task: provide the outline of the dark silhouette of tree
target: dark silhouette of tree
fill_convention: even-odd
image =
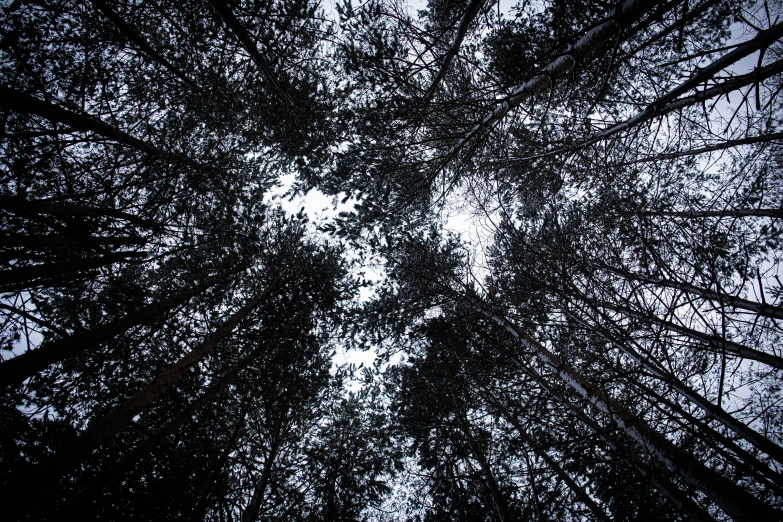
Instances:
[[[781,5],[766,0],[520,1],[508,11],[482,0],[431,0],[417,10],[397,1],[228,0],[5,2],[0,9],[0,487],[8,520],[96,519],[227,521],[646,520],[783,520],[782,282]],[[346,211],[314,222],[279,207],[314,190],[343,203]]]

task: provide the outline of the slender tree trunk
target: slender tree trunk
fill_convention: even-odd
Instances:
[[[62,449],[32,471],[31,482],[35,476],[49,482],[55,482],[75,467],[95,449],[124,429],[131,423],[134,417],[158,399],[161,395],[178,381],[185,371],[200,361],[234,330],[238,324],[249,316],[269,293],[265,292],[259,296],[250,300],[247,304],[236,312],[205,340],[175,363],[167,367],[153,380],[122,404],[103,417],[95,421],[73,442]]]
[[[720,407],[712,403],[681,381],[675,376],[659,366],[630,346],[614,339],[609,335],[599,329],[593,328],[571,312],[565,313],[590,330],[595,332],[605,338],[620,350],[651,373],[657,378],[668,385],[676,392],[729,429],[777,461],[783,463],[783,448],[769,439],[733,417]]]
[[[529,436],[517,419],[488,391],[484,389],[484,394],[490,403],[501,415],[505,419],[512,425],[519,435],[528,446],[547,463],[547,464],[566,484],[581,502],[595,515],[597,519],[606,521],[610,520],[605,511],[599,506],[595,502],[575,480],[571,478],[555,460]]]
[[[76,332],[68,337],[47,342],[38,348],[24,353],[0,364],[0,389],[20,383],[51,365],[75,354],[109,340],[131,328],[157,320],[175,307],[188,301],[216,284],[226,280],[239,270],[234,270],[226,274],[208,280],[201,284],[192,286],[175,295],[152,304],[136,312],[128,314],[120,319],[99,326],[90,330]]]
[[[86,449],[90,450],[99,446],[106,440],[123,429],[139,413],[151,404],[168,389],[175,384],[185,372],[217,347],[222,340],[232,333],[236,326],[253,312],[267,296],[268,292],[264,292],[259,296],[250,300],[246,305],[236,312],[202,343],[184,356],[180,360],[163,370],[158,377],[141,389],[123,404],[110,413],[95,422],[85,430],[79,438],[80,444]]]
[[[582,397],[612,418],[623,431],[684,480],[701,491],[729,515],[738,520],[756,520],[759,515],[767,516],[769,520],[783,520],[783,513],[767,505],[714,471],[705,466],[690,454],[680,449],[623,406],[588,381],[580,374],[526,333],[495,312],[488,309],[484,303],[468,298],[475,310],[490,318],[507,331],[535,354],[543,363],[556,371],[560,378]]]
[[[544,379],[540,374],[517,359],[513,358],[514,363],[524,372],[532,378],[557,401],[562,404],[591,429],[610,449],[623,458],[644,477],[650,480],[656,489],[669,499],[676,508],[687,514],[691,520],[702,522],[715,521],[712,517],[675,486],[666,476],[662,476],[658,471],[642,461],[636,453],[630,451],[620,444],[582,410],[571,401],[555,391]]]
[[[83,114],[79,114],[8,87],[0,86],[0,107],[15,112],[40,116],[54,123],[60,123],[84,132],[92,132],[98,135],[146,153],[167,163],[172,163],[188,167],[202,175],[206,172],[218,175],[222,175],[209,165],[202,165],[176,153],[167,153],[150,143],[135,137],[104,122],[99,119]]]
[[[163,440],[174,434],[199,411],[202,407],[216,399],[228,386],[238,376],[264,352],[273,349],[298,323],[304,312],[298,312],[278,336],[270,337],[267,342],[254,349],[205,392],[195,400],[179,415],[157,432],[149,437],[140,445],[127,455],[115,466],[111,468],[83,489],[71,502],[78,501],[91,492],[120,477],[131,470],[142,458],[158,447]],[[202,511],[194,509],[194,513]]]
[[[736,309],[746,310],[762,316],[777,319],[783,319],[783,307],[770,305],[765,303],[758,303],[721,292],[704,289],[694,285],[657,277],[625,271],[621,271],[612,269],[612,271],[630,279],[642,282],[683,291],[710,300],[724,304]]]
[[[0,243],[5,247],[23,247],[27,249],[41,250],[46,251],[53,247],[71,247],[100,249],[106,246],[143,246],[147,243],[146,239],[139,237],[108,236],[70,235],[51,234],[41,235],[11,234],[0,234]],[[23,256],[22,251],[18,255]]]
[[[630,60],[637,54],[670,35],[675,31],[681,30],[689,23],[699,17],[713,7],[721,2],[721,0],[707,0],[689,10],[685,16],[680,16],[676,22],[669,24],[662,30],[653,37],[645,41],[635,48],[629,51],[625,59]],[[677,6],[675,5],[655,16],[651,17],[661,22],[664,13]],[[633,35],[629,35],[624,39],[626,40]],[[674,4],[679,4],[679,1]]]
[[[33,114],[45,118],[51,122],[64,124],[79,130],[87,132],[93,132],[99,135],[117,142],[166,159],[167,155],[154,146],[113,127],[98,119],[85,115],[76,113],[52,104],[6,86],[0,86],[0,107],[19,113]]]
[[[65,203],[57,203],[29,200],[21,196],[0,196],[0,208],[16,215],[27,217],[34,217],[39,214],[70,217],[82,216],[89,217],[109,217],[123,220],[141,227],[156,230],[160,228],[160,224],[152,220],[145,219],[129,213],[112,208],[88,207]]]
[[[437,90],[440,83],[445,76],[453,59],[458,53],[461,45],[467,33],[468,28],[478,14],[486,0],[472,0],[458,23],[456,34],[451,44],[449,49],[443,58],[442,63],[435,78],[428,90],[423,101],[423,105],[427,105],[434,95]]]
[[[638,126],[657,117],[666,115],[703,102],[709,99],[720,96],[750,85],[756,84],[783,72],[783,60],[778,60],[753,72],[730,79],[712,87],[704,89],[691,96],[677,99],[663,104],[661,99],[669,99],[668,94],[649,105],[646,109],[627,120],[606,129],[573,145],[536,155],[520,158],[516,161],[524,161],[549,157],[563,153],[575,151],[604,140],[614,135]],[[780,37],[777,33],[783,33],[783,24],[773,27],[776,38]],[[671,92],[681,92],[681,86]],[[690,85],[693,81],[689,80],[686,84]]]
[[[653,9],[658,1],[627,0],[610,12],[605,21],[587,32],[571,47],[568,53],[560,56],[554,60],[537,75],[525,83],[515,88],[512,94],[497,104],[494,110],[478,123],[448,151],[443,160],[435,170],[435,176],[461,149],[481,132],[492,127],[512,110],[547,86],[554,80],[563,76],[573,69],[577,61],[584,59],[613,38],[626,27]]]
[[[691,218],[728,217],[732,218],[755,217],[766,217],[779,219],[783,219],[783,209],[740,209],[734,210],[729,209],[717,211],[645,211],[638,214],[644,216],[665,216],[685,218]]]
[[[764,143],[783,139],[783,133],[771,133],[771,134],[726,141],[721,143],[694,149],[687,150],[669,153],[662,153],[637,159],[623,164],[623,166],[648,162],[655,162],[663,160],[697,155],[751,144]],[[775,209],[764,210],[764,209],[733,210],[710,212],[694,212],[695,216],[687,215],[689,212],[676,212],[672,213],[662,212],[643,212],[642,215],[673,215],[681,217],[705,217],[701,215],[724,217],[729,216],[743,217],[748,216],[763,216],[768,217],[783,218],[783,211]]]
[[[38,264],[0,271],[0,292],[15,292],[45,286],[55,286],[60,284],[64,281],[70,281],[87,276],[82,273],[87,271],[109,265],[126,262],[146,256],[147,252],[122,251],[112,253],[99,257],[85,259],[68,263],[58,263]]]
[[[195,87],[194,83],[178,68],[159,54],[150,44],[116,13],[104,0],[90,0],[92,4],[112,22],[126,38],[134,44],[149,58],[156,63],[160,65],[188,85]]]
[[[204,406],[212,402],[254,361],[264,352],[272,349],[298,324],[298,320],[303,314],[299,313],[280,333],[255,349],[227,372],[204,393],[195,400],[179,415],[157,432],[149,436],[145,441],[124,457],[120,461],[86,486],[70,500],[70,505],[78,504],[88,495],[95,492],[129,472],[140,460],[151,452],[170,436],[178,432],[183,425],[190,420]]]
[[[721,337],[697,331],[654,316],[641,313],[622,306],[601,302],[599,306],[645,321],[651,321],[673,331],[704,342],[703,349],[710,352],[722,354],[724,349],[728,355],[758,361],[778,369],[783,369],[783,358],[757,350],[735,342],[726,340]]]
[[[783,36],[783,23],[779,23],[767,29],[759,31],[754,38],[737,47],[733,50],[704,67],[700,67],[688,80],[654,101],[648,108],[648,112],[655,112],[656,108],[668,105],[680,96],[704,83],[723,70],[760,49],[764,49],[775,42]]]
[[[242,514],[242,522],[257,522],[262,502],[272,472],[279,448],[279,437],[272,444],[268,455],[264,462],[264,467],[260,477],[254,489],[252,497]]]
[[[513,522],[513,518],[510,513],[506,499],[502,492],[483,451],[476,443],[471,431],[467,417],[463,414],[460,428],[464,435],[469,448],[475,459],[478,461],[484,475],[488,488],[500,515],[501,522]]]
[[[228,0],[209,0],[210,3],[226,25],[243,47],[250,55],[252,60],[287,103],[290,109],[290,115],[299,126],[300,128],[304,128],[303,124],[299,121],[298,113],[299,109],[296,104],[292,101],[288,93],[282,89],[276,78],[273,74],[271,68],[258,49],[256,43],[246,29],[235,15]]]
[[[678,404],[665,397],[645,384],[638,383],[639,388],[651,398],[672,409],[682,419],[679,423],[686,427],[687,422],[691,424],[690,428],[699,428],[708,436],[703,440],[704,444],[723,456],[730,464],[745,473],[755,476],[758,481],[779,494],[783,494],[783,475],[772,470],[760,462],[750,453],[739,446],[735,442],[713,428],[708,424],[684,409]],[[715,443],[712,438],[720,444]]]
[[[227,445],[211,470],[208,476],[201,494],[188,520],[191,522],[202,522],[206,515],[209,505],[210,492],[214,483],[214,478],[225,466],[229,456],[233,450],[237,441],[245,420],[246,411],[243,410]]]
[[[250,55],[252,60],[261,71],[267,78],[278,90],[282,92],[266,61],[261,54],[255,42],[236,16],[227,0],[208,0],[223,21],[240,43]]]
[[[47,329],[52,332],[64,337],[71,334],[48,321],[33,315],[24,310],[0,302],[0,309],[9,311],[11,316],[19,316]],[[2,364],[6,363],[0,363],[0,368],[2,368]],[[0,389],[2,389],[3,385],[0,385]]]

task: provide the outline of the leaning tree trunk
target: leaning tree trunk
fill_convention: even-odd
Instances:
[[[652,373],[655,377],[669,386],[681,396],[699,408],[707,414],[764,452],[777,461],[783,463],[783,449],[767,437],[757,432],[729,414],[719,406],[711,402],[681,381],[677,377],[649,359],[631,346],[618,341],[608,334],[593,327],[578,317],[573,312],[565,311],[566,315],[605,338],[630,358]]]
[[[64,338],[46,342],[38,348],[24,353],[0,364],[0,390],[8,386],[17,385],[53,364],[73,355],[93,347],[135,327],[155,320],[166,314],[172,309],[184,303],[213,286],[227,279],[237,271],[234,270],[222,276],[210,279],[201,284],[190,287],[176,295],[159,301],[119,319],[85,331],[78,331]]]
[[[105,0],[89,0],[93,5],[110,20],[125,37],[134,44],[149,58],[170,72],[185,83],[192,87],[195,87],[194,82],[187,77],[181,70],[163,57],[137,32],[117,13],[112,9]]]
[[[512,358],[518,367],[533,379],[557,401],[564,405],[567,409],[592,430],[607,446],[611,450],[624,459],[644,477],[651,481],[654,487],[672,502],[673,506],[688,515],[691,520],[703,522],[710,522],[715,520],[711,516],[686,495],[667,478],[641,460],[637,454],[629,451],[610,436],[607,430],[602,428],[581,409],[572,402],[555,391],[546,382],[542,376],[515,358]]]
[[[783,513],[759,500],[743,489],[698,461],[695,457],[679,448],[622,405],[591,383],[583,376],[525,332],[475,298],[463,296],[475,310],[491,319],[507,331],[529,349],[546,365],[552,368],[566,384],[600,410],[609,415],[623,431],[657,459],[691,485],[698,489],[728,514],[737,520],[755,521],[760,514],[770,520],[783,520]]]
[[[522,439],[537,455],[543,459],[546,463],[569,488],[576,496],[590,511],[598,519],[608,522],[610,519],[605,512],[567,472],[539,445],[532,438],[526,431],[518,420],[496,399],[492,393],[487,390],[483,392],[489,402],[501,415],[505,420],[511,424]]]
[[[660,277],[635,273],[628,271],[618,270],[609,268],[610,270],[626,278],[640,282],[683,291],[700,297],[707,300],[716,301],[736,309],[748,311],[763,317],[775,319],[783,319],[783,307],[770,305],[766,303],[759,303],[721,292],[705,289],[689,283],[684,283]]]
[[[491,128],[512,110],[549,85],[552,81],[562,77],[571,71],[577,63],[587,57],[602,45],[609,41],[634,22],[653,9],[658,1],[626,0],[611,11],[603,22],[585,33],[565,54],[560,55],[530,80],[515,88],[511,95],[499,102],[492,112],[488,114],[461,138],[446,154],[435,170],[435,175],[451,161],[465,146],[482,132]]]
[[[32,469],[32,474],[46,481],[56,481],[74,468],[94,450],[128,426],[136,415],[154,402],[167,390],[173,386],[186,371],[215,349],[219,343],[232,333],[239,323],[248,317],[259,305],[269,293],[265,292],[251,300],[221,325],[217,330],[179,360],[166,368],[154,379],[122,404],[103,417],[94,421],[79,436],[76,440],[56,453],[48,460]]]
[[[507,501],[501,490],[496,478],[482,449],[476,443],[470,428],[470,423],[463,411],[460,428],[463,433],[469,449],[471,453],[478,462],[484,476],[488,488],[500,515],[501,522],[513,522],[508,505]]]
[[[736,357],[757,361],[778,369],[783,369],[783,358],[778,356],[757,350],[736,342],[729,341],[719,336],[698,331],[667,321],[656,316],[649,315],[621,306],[605,302],[599,302],[600,306],[643,321],[649,321],[664,327],[669,330],[703,342],[701,349],[713,353],[730,355]]]
[[[0,271],[0,293],[23,291],[41,287],[51,287],[58,286],[87,277],[87,272],[101,267],[129,261],[145,257],[147,252],[125,251],[118,251],[98,257],[94,257],[66,263],[55,263],[37,264],[4,270]]]

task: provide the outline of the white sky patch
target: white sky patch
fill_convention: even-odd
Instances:
[[[294,192],[293,187],[296,180],[295,174],[285,174],[278,179],[279,185],[265,194],[265,204],[278,205],[287,213],[296,214],[303,210],[310,222],[311,230],[327,241],[337,241],[317,231],[317,227],[334,221],[341,212],[352,212],[358,200],[350,198],[344,201],[346,195],[328,196],[316,188],[304,194]],[[373,349],[365,351],[348,348],[348,343],[339,341],[334,344],[335,355],[332,360],[333,371],[342,366],[352,364],[358,369],[372,367],[377,355]],[[363,258],[364,254],[344,244],[347,259],[360,265],[361,277],[374,283],[378,283],[383,280],[383,272]],[[369,301],[374,292],[374,287],[362,287],[357,298],[358,303]],[[349,391],[356,392],[361,386],[362,373],[360,369],[355,379],[345,384]]]
[[[265,194],[264,202],[271,205],[279,205],[286,213],[297,214],[302,208],[312,224],[321,225],[333,220],[342,212],[351,212],[357,201],[350,199],[343,203],[344,195],[331,197],[326,195],[318,189],[312,189],[305,194],[294,193],[292,187],[296,180],[296,174],[286,174],[278,178],[279,185]]]
[[[491,244],[503,210],[491,193],[484,188],[472,184],[471,180],[466,180],[457,187],[453,187],[444,199],[440,215],[444,232],[458,236],[469,254],[468,261],[473,277],[481,283],[490,272],[487,262],[487,249]],[[279,177],[279,185],[268,193],[265,200],[268,204],[278,205],[287,213],[296,214],[303,210],[307,216],[314,231],[320,226],[334,221],[341,212],[352,212],[357,202],[349,199],[343,203],[345,195],[329,196],[314,188],[304,194],[296,193],[292,189],[296,179],[294,173]],[[374,260],[362,258],[367,255],[343,243],[346,257],[358,267],[363,278],[372,281],[375,285],[361,289],[358,298],[359,303],[368,301],[372,297],[376,286],[384,280],[383,268]],[[725,123],[742,102],[742,94],[733,92],[729,99],[725,95],[718,99],[711,111],[717,123],[715,129],[731,135],[741,123],[739,118],[726,130]],[[375,350],[361,351],[347,348],[348,343],[339,342],[335,344],[334,367],[352,364],[357,368],[372,367],[376,357]],[[758,51],[728,67],[721,75],[749,73],[758,65]],[[494,4],[493,10],[498,16],[509,19],[514,17],[517,0],[502,0]],[[754,36],[745,23],[736,23],[731,26],[732,35],[730,42],[746,41]],[[324,0],[321,5],[327,17],[337,20],[336,0]],[[427,6],[426,0],[407,1],[408,12],[414,17]],[[702,66],[731,51],[727,50],[701,59],[697,65]],[[348,384],[348,388],[355,391],[362,384],[362,371],[358,370],[355,381]],[[713,163],[708,169],[715,172],[726,160]],[[318,232],[318,235],[329,241],[340,241]],[[744,395],[745,389],[736,389],[734,395]],[[572,198],[581,199],[581,194],[571,194]],[[358,8],[363,3],[357,0],[353,5]],[[720,126],[720,119],[724,120],[724,126]]]

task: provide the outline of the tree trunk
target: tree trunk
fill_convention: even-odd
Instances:
[[[688,515],[691,520],[702,522],[715,521],[710,515],[684,494],[667,478],[641,460],[637,454],[629,451],[623,446],[619,444],[602,428],[571,401],[557,393],[549,386],[541,375],[517,359],[512,358],[516,365],[532,378],[556,400],[565,406],[580,420],[593,430],[606,445],[640,472],[643,477],[648,478],[659,491],[671,501],[673,505]]]
[[[178,361],[164,369],[159,375],[125,402],[103,417],[91,423],[76,440],[56,453],[49,459],[34,469],[32,475],[51,481],[57,480],[76,466],[95,449],[124,429],[133,419],[138,414],[154,402],[167,390],[176,383],[184,372],[200,361],[234,330],[239,323],[246,318],[262,301],[269,292],[265,292],[259,296],[249,301],[246,305],[236,312],[211,335],[195,348],[189,352]]]
[[[766,217],[779,219],[783,219],[783,209],[728,209],[716,211],[645,211],[638,214],[644,216],[665,216],[685,218],[690,218],[729,217],[733,218],[754,217]]]
[[[219,277],[210,279],[199,285],[190,287],[176,295],[157,302],[117,320],[99,326],[90,330],[76,332],[68,337],[47,342],[38,348],[24,353],[0,364],[0,389],[20,383],[51,365],[75,354],[95,346],[135,327],[158,319],[172,309],[184,303],[213,286],[227,279],[239,270],[234,270]]]
[[[182,71],[155,51],[149,43],[128,24],[103,0],[90,0],[92,4],[112,22],[119,30],[123,34],[143,52],[148,57],[153,61],[157,63],[190,86],[195,87],[195,85]]]
[[[41,251],[46,251],[53,247],[72,247],[94,249],[101,249],[106,246],[143,246],[147,243],[146,239],[136,236],[99,236],[50,234],[42,235],[12,234],[0,234],[0,243],[5,247],[21,247]],[[25,254],[18,252],[17,259]]]
[[[98,119],[85,115],[76,113],[36,98],[27,94],[5,86],[0,86],[0,106],[10,111],[37,115],[55,123],[61,123],[82,131],[95,133],[101,136],[163,158],[169,157],[154,146],[113,127]]]
[[[604,22],[588,31],[571,47],[569,52],[560,56],[554,60],[539,74],[523,84],[515,88],[512,94],[497,104],[494,110],[478,123],[448,151],[443,160],[435,170],[435,175],[470,141],[476,137],[480,132],[490,128],[504,117],[513,109],[546,87],[552,81],[563,76],[573,69],[578,60],[584,59],[632,23],[654,8],[658,2],[654,1],[629,0],[622,3],[608,15]]]
[[[242,413],[228,442],[224,450],[211,470],[205,484],[197,503],[188,519],[191,522],[202,522],[206,515],[209,505],[210,492],[214,482],[214,477],[224,467],[229,456],[233,450],[245,421],[246,411],[243,409]]]
[[[96,207],[87,207],[73,204],[38,201],[26,199],[22,196],[0,196],[0,208],[17,215],[27,217],[35,216],[39,214],[52,215],[60,217],[86,216],[91,217],[109,217],[123,220],[141,227],[156,230],[161,228],[160,224],[152,220],[145,219],[117,209]]]
[[[724,150],[745,145],[775,141],[783,139],[783,133],[773,133],[771,134],[726,141],[721,143],[694,149],[687,150],[669,153],[663,153],[641,158],[622,164],[622,166],[648,162],[655,162],[663,160],[697,155],[720,150]],[[766,211],[774,214],[765,214],[763,209],[750,209],[746,211],[741,210],[735,211],[729,210],[715,213],[705,212],[707,213],[695,212],[696,217],[704,217],[700,214],[714,215],[720,217],[727,216],[735,216],[734,212],[738,213],[736,217],[754,216],[756,215],[770,217],[783,218],[783,211],[774,209]],[[673,215],[688,214],[687,212],[683,213],[649,212],[643,212],[642,215]],[[743,212],[755,212],[763,212],[758,214]],[[694,217],[686,215],[680,217]]]
[[[242,522],[257,522],[260,511],[261,505],[273,468],[279,447],[279,440],[275,440],[272,444],[268,455],[264,462],[264,467],[258,482],[255,487],[251,499],[242,514]]]
[[[691,96],[677,99],[665,104],[659,101],[663,99],[669,99],[668,95],[660,98],[651,104],[643,111],[623,122],[619,123],[577,143],[563,148],[540,154],[517,159],[517,161],[524,161],[549,157],[563,153],[575,151],[604,140],[614,135],[632,128],[656,118],[731,92],[746,86],[756,84],[783,72],[783,60],[779,60],[752,72],[727,80],[715,86],[702,90]],[[783,32],[783,24],[779,24],[775,28],[775,34]],[[679,92],[682,88],[678,88],[671,92]],[[692,79],[685,83],[692,84]]]
[[[459,21],[456,34],[450,47],[444,57],[441,65],[436,76],[428,90],[423,101],[425,107],[433,97],[440,83],[445,76],[453,59],[458,53],[460,47],[467,33],[468,28],[478,14],[481,8],[484,4],[486,0],[471,0],[465,12]]]
[[[647,275],[624,271],[611,270],[623,276],[641,282],[679,290],[702,297],[702,298],[718,302],[729,306],[736,309],[746,310],[765,317],[776,319],[783,319],[783,307],[770,305],[765,303],[758,303],[721,292],[704,289],[688,283],[683,283],[666,279],[661,277],[655,277]]]
[[[257,46],[245,28],[237,18],[227,0],[209,0],[209,2],[226,25],[249,54],[256,65],[278,91],[282,91],[265,60],[259,51]]]
[[[475,309],[493,320],[537,355],[542,362],[556,371],[560,378],[582,397],[612,418],[623,431],[684,480],[701,491],[729,515],[738,520],[756,520],[759,515],[765,516],[770,520],[779,520],[783,518],[783,514],[754,497],[722,476],[705,466],[691,455],[676,446],[601,390],[590,383],[580,374],[523,331],[495,312],[489,310],[483,303],[469,299]]]
[[[478,461],[484,475],[486,483],[492,497],[500,515],[501,522],[513,522],[506,499],[502,492],[489,464],[482,450],[476,443],[471,431],[467,416],[463,414],[460,428],[464,435],[468,446],[474,458]]]
[[[485,391],[485,395],[492,406],[496,408],[503,418],[512,425],[519,435],[528,446],[547,463],[547,464],[566,484],[576,496],[599,520],[609,521],[610,519],[602,508],[595,503],[595,502],[575,480],[571,478],[555,460],[529,436],[517,419],[488,391]]]
[[[737,434],[777,461],[783,463],[783,448],[769,439],[733,417],[720,407],[712,403],[681,381],[675,376],[651,361],[632,347],[617,341],[607,334],[590,326],[570,312],[565,313],[590,330],[594,331],[606,339],[624,353],[678,393],[678,394],[698,407],[723,425]]]
[[[0,86],[0,107],[15,112],[40,116],[54,123],[62,123],[82,132],[92,132],[121,144],[127,145],[157,158],[167,163],[172,163],[186,166],[200,173],[210,172],[216,175],[223,174],[206,165],[201,165],[185,157],[175,153],[167,153],[150,143],[135,137],[104,122],[99,119],[83,114],[79,114],[39,99],[9,87]]]
[[[757,350],[735,342],[726,340],[718,336],[697,331],[654,316],[641,313],[622,306],[601,302],[599,306],[645,321],[652,321],[670,330],[707,343],[702,348],[713,353],[723,354],[724,349],[727,354],[737,357],[758,361],[778,369],[783,369],[783,358]]]
[[[123,429],[135,416],[152,403],[169,388],[176,383],[185,371],[200,361],[215,348],[225,338],[234,331],[237,325],[251,314],[269,293],[265,292],[251,300],[243,307],[235,313],[201,344],[189,352],[178,361],[165,369],[157,377],[115,410],[95,422],[85,430],[79,438],[80,445],[89,450],[99,446],[106,440]]]
[[[146,256],[146,252],[120,251],[97,257],[85,259],[68,263],[60,263],[38,264],[9,269],[0,271],[0,292],[15,292],[40,287],[56,286],[65,281],[70,281],[86,277],[84,272],[104,266],[127,262],[134,258],[141,258]]]

